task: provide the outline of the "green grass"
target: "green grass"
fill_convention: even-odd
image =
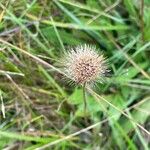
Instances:
[[[111,150],[115,149],[142,150],[148,150],[150,145],[150,128],[149,124],[150,118],[150,50],[150,0],[141,0],[137,1],[131,0],[76,0],[34,0],[30,1],[24,0],[1,0],[0,3],[0,149],[12,149],[39,150],[43,149],[66,150],[74,149],[77,150],[89,150],[94,149]],[[74,46],[85,43],[96,45],[108,59],[109,67],[111,76],[107,78],[105,84],[97,84],[97,86],[91,89],[87,88],[87,113],[85,122],[83,97],[82,87],[77,85],[71,86],[64,78],[64,73],[59,67],[59,62],[65,50],[70,46]]]

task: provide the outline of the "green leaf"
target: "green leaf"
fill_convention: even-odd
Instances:
[[[86,92],[87,104],[87,112],[91,115],[92,115],[100,111],[102,111],[106,110],[106,109],[108,105],[108,104],[103,101],[101,101],[98,99],[96,99],[87,93]],[[84,108],[83,97],[83,93],[82,89],[80,89],[76,88],[72,95],[68,98],[68,102],[74,105],[77,105],[77,109],[78,107],[76,114],[78,116],[83,116],[84,114]],[[112,95],[106,95],[102,96],[104,97],[108,100],[111,101],[112,99]]]
[[[59,30],[59,34],[64,44],[75,45],[80,44],[82,41],[74,36],[72,33],[68,33],[64,30]],[[44,35],[45,35],[48,40],[54,44],[59,44],[57,37],[53,28],[51,27],[47,27],[45,28],[44,28],[41,30]]]
[[[127,82],[131,79],[135,77],[135,76],[141,71],[137,70],[137,68],[130,66],[132,67],[130,67],[127,69],[123,69],[122,72],[123,72],[122,75],[119,75],[115,78],[116,82],[121,83],[119,84],[123,84]],[[148,65],[148,63],[141,63],[143,64],[139,64],[137,65],[143,69],[147,67]]]
[[[0,129],[0,136],[2,137],[6,137],[11,139],[15,139],[23,141],[31,141],[43,143],[46,143],[50,141],[50,138],[46,138],[36,137],[24,135],[19,133],[15,133],[6,131],[1,131]]]
[[[133,119],[138,123],[143,124],[146,120],[148,116],[149,118],[149,114],[148,111],[149,113],[150,103],[150,98],[147,98],[147,101],[139,106],[137,109],[136,111],[136,109],[131,112],[130,112]],[[122,120],[120,121],[124,130],[128,133],[134,128],[130,120],[126,118],[122,118],[124,119],[120,119]],[[144,112],[145,110],[145,114]]]

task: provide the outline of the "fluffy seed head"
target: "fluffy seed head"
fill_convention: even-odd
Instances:
[[[99,55],[96,50],[96,47],[88,45],[84,44],[86,45],[81,45],[74,48],[70,48],[72,49],[66,53],[63,62],[64,66],[64,70],[68,77],[77,83],[82,85],[85,83],[91,83],[99,81],[102,81],[104,75],[107,70],[106,62],[104,57],[102,56],[104,55]]]

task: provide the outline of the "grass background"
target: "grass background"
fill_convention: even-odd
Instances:
[[[138,150],[149,149],[150,139],[150,58],[150,0],[50,0],[0,0],[0,107],[0,149],[14,150],[18,149],[33,150],[31,149],[77,150],[104,150],[119,149]],[[96,45],[104,54],[108,58],[111,78],[107,78],[106,84],[98,84],[96,88],[91,91],[87,89],[88,108],[87,123],[84,120],[82,88],[78,86],[71,86],[66,83],[59,68],[59,60],[62,56],[65,49],[69,46],[73,46],[85,43]]]

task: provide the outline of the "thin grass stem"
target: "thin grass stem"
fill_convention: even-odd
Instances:
[[[86,111],[87,107],[86,94],[86,89],[85,91],[86,87],[86,83],[84,83],[83,86],[83,95],[84,107],[84,115],[86,118]]]

